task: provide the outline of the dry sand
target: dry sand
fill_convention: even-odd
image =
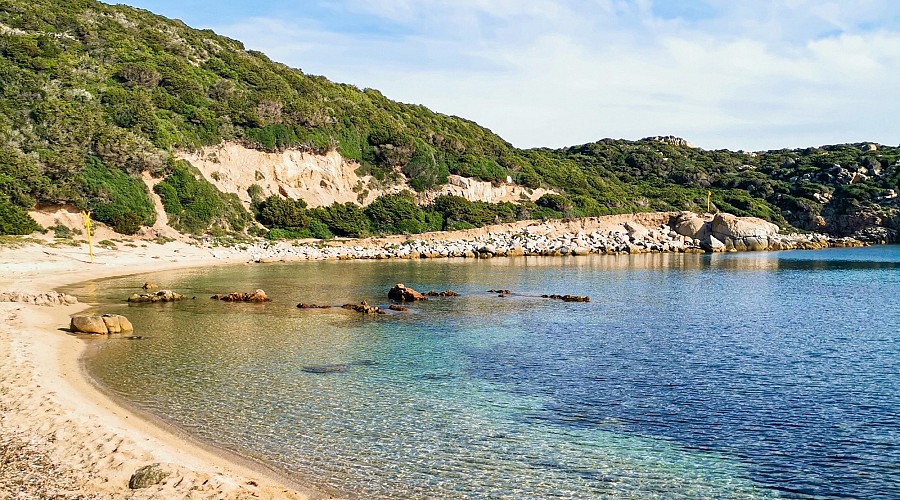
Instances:
[[[91,385],[79,359],[86,346],[85,341],[61,330],[68,326],[68,316],[89,306],[83,304],[53,307],[0,302],[0,499],[15,498],[316,498],[327,496],[291,483],[257,464],[242,463],[220,451],[197,444],[120,407]],[[89,264],[85,247],[52,248],[36,244],[17,248],[0,246],[0,291],[43,293],[69,283],[110,276],[244,261],[247,257],[235,251],[201,249],[179,241],[164,245],[135,241],[135,247],[121,250],[95,249],[95,264]],[[171,473],[160,485],[131,491],[127,482],[136,469],[158,462]]]

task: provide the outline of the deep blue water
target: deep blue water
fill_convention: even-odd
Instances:
[[[232,267],[158,273],[151,280],[199,299],[176,304],[105,307],[126,312],[145,341],[102,341],[88,363],[91,373],[111,391],[204,439],[271,464],[301,479],[354,496],[535,498],[564,497],[766,498],[790,497],[900,498],[900,246],[858,249],[703,255],[659,255],[382,262],[324,262]],[[431,300],[403,313],[370,318],[342,310],[300,311],[295,303],[338,304],[363,300],[386,306],[386,291],[395,281],[426,290],[454,289],[464,296]],[[130,277],[85,284],[75,294],[109,304],[128,296],[148,277]],[[224,304],[207,299],[208,294],[263,287],[276,301],[265,305]],[[544,292],[591,295],[591,303],[565,303],[536,297]],[[503,287],[517,293],[501,299],[485,290]],[[314,373],[333,365],[343,365],[340,373]]]

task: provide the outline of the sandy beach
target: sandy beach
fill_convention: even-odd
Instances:
[[[9,302],[0,305],[0,498],[327,498],[265,470],[261,465],[241,462],[219,450],[207,448],[120,407],[94,387],[80,365],[80,357],[88,343],[64,331],[71,315],[91,305],[46,306]],[[214,252],[181,242],[171,242],[163,245],[147,242],[125,250],[95,249],[94,265],[89,263],[85,246],[56,248],[33,244],[15,248],[4,246],[0,250],[0,291],[43,293],[61,286],[91,279],[185,267],[217,265],[247,260],[238,252],[218,249]],[[131,491],[127,483],[138,468],[157,463],[169,474],[159,485]]]

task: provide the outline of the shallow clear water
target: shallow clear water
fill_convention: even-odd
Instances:
[[[361,497],[495,497],[499,498],[596,497],[734,498],[803,497],[899,498],[900,486],[900,246],[861,249],[708,255],[659,255],[457,260],[326,262],[241,266],[168,272],[87,283],[73,290],[81,299],[118,304],[147,279],[198,299],[175,304],[115,305],[103,308],[127,314],[144,340],[102,340],[88,361],[89,371],[112,392],[208,441],[265,461],[299,479]],[[404,313],[371,318],[343,310],[297,310],[296,303],[339,304],[363,300],[387,306],[386,292],[396,281],[423,290],[454,289],[464,296],[429,300]],[[212,293],[264,289],[275,301],[264,305],[222,303],[208,299]],[[533,297],[543,293],[591,295],[591,303],[566,303]],[[341,373],[309,373],[308,369],[335,364],[346,365]],[[522,293],[501,299],[485,290],[500,287]]]

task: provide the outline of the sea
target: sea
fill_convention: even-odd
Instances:
[[[330,261],[240,265],[167,271],[81,283],[67,290],[104,311],[128,315],[135,327],[134,335],[92,340],[84,361],[89,375],[106,391],[136,409],[150,413],[202,441],[259,462],[302,483],[351,498],[900,498],[900,246],[876,246],[868,248],[702,255],[685,254],[380,261]],[[421,291],[452,290],[461,294],[408,305],[408,311],[371,316],[343,309],[297,309],[297,304],[337,305],[363,302],[388,307],[387,291],[397,282]],[[126,304],[146,280],[189,297],[170,304]],[[273,299],[264,305],[211,301],[211,294],[259,289]],[[567,302],[541,297],[552,294],[590,296],[590,302]]]

